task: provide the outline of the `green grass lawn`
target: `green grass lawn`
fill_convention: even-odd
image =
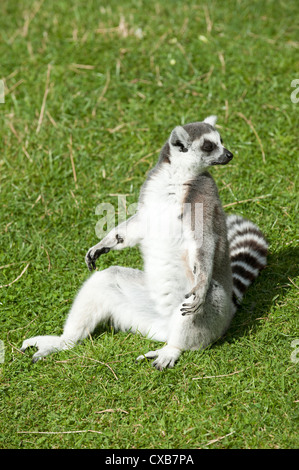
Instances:
[[[5,103],[0,104],[1,141],[0,146],[1,235],[0,240],[0,338],[4,346],[4,361],[0,365],[0,448],[189,448],[298,448],[298,365],[292,341],[298,338],[298,195],[296,188],[298,169],[298,105],[291,82],[298,78],[298,1],[185,1],[157,0],[94,1],[3,0],[0,7],[0,76],[5,86]],[[102,329],[71,351],[53,355],[33,365],[31,361],[32,350],[23,354],[18,350],[25,338],[39,334],[59,334],[78,288],[89,275],[84,260],[86,250],[97,242],[95,229],[99,216],[94,213],[101,201],[117,204],[117,194],[126,194],[127,204],[135,203],[147,171],[155,164],[159,151],[175,125],[204,119],[208,114],[217,114],[224,145],[236,155],[230,165],[212,169],[226,211],[248,217],[261,227],[270,244],[268,266],[249,291],[226,336],[204,351],[184,353],[174,369],[160,373],[147,362],[135,364],[135,357],[159,345],[137,335]],[[112,252],[97,261],[99,270],[115,264],[142,268],[142,260],[136,248],[121,252]]]

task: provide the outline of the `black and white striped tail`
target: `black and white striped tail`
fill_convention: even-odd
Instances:
[[[235,312],[239,306],[248,287],[258,276],[260,271],[266,266],[266,261],[268,245],[260,229],[251,221],[239,216],[233,215],[227,217],[227,225],[233,280],[233,295],[232,299]]]

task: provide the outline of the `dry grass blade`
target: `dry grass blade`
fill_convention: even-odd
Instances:
[[[299,288],[295,283],[289,276],[288,278],[292,285],[294,285],[294,286],[298,291],[299,289]]]
[[[71,66],[72,67],[80,69],[91,70],[93,70],[95,67],[95,65],[81,64],[72,63]]]
[[[10,88],[5,92],[5,95],[7,95],[11,93],[13,91],[20,85],[26,81],[23,79],[21,79],[17,82]]]
[[[116,379],[117,381],[118,379],[118,378],[116,374],[110,365],[108,364],[93,358],[85,356],[79,356],[78,354],[74,353],[76,356],[82,359],[87,359],[95,362],[105,366],[108,367]]]
[[[11,131],[15,136],[20,144],[21,140],[21,139],[13,125],[11,121],[10,122],[9,120],[8,125]]]
[[[102,100],[105,94],[106,93],[109,86],[110,80],[110,72],[108,69],[107,73],[106,82],[102,91],[92,112],[92,116],[95,117],[96,113],[96,107]]]
[[[26,271],[30,263],[28,263],[24,269],[22,271],[19,276],[10,283],[5,285],[1,285],[0,288],[7,287],[13,284],[19,280],[23,275]]]
[[[15,262],[11,263],[1,266],[0,265],[0,270],[3,269],[7,268],[14,265],[19,264],[25,263],[27,261],[22,261],[18,262]]]
[[[236,113],[247,123],[255,135],[260,146],[263,160],[264,164],[266,162],[265,159],[265,154],[261,140],[250,119],[248,119],[240,112]]]
[[[213,24],[210,17],[208,8],[205,4],[203,7],[203,8],[205,16],[207,30],[207,34],[208,33],[210,34],[212,30]]]
[[[46,111],[46,114],[53,126],[56,128],[58,127],[56,122],[49,112],[50,111]]]
[[[224,75],[226,71],[226,68],[224,56],[222,52],[220,50],[218,53],[219,60],[221,64],[222,72]]]
[[[188,57],[184,48],[178,41],[176,44],[179,49],[184,57],[185,57],[185,59],[192,71],[194,74],[196,71],[196,70],[192,63]]]
[[[206,444],[204,445],[207,446],[208,446],[217,442],[224,439],[225,438],[235,433],[235,431],[233,431],[225,435],[218,438],[214,439],[210,441]]]
[[[36,131],[37,135],[38,134],[40,130],[42,124],[44,113],[46,102],[47,96],[49,92],[49,85],[51,69],[51,64],[48,64],[48,65],[45,90],[42,103],[40,114]]]
[[[70,135],[70,141],[69,145],[70,157],[72,168],[74,181],[76,186],[77,186],[77,178],[75,166],[74,161],[73,154],[72,139],[72,135]]]
[[[46,253],[48,261],[48,273],[51,269],[51,263],[49,254],[47,250],[44,246],[41,246],[42,250],[43,248]]]
[[[86,429],[88,430],[65,431],[17,431],[17,433],[22,434],[49,434],[53,435],[62,434],[69,434],[84,433],[88,432],[100,434],[104,434],[102,432],[94,430]]]
[[[32,163],[33,161],[30,156],[25,147],[26,146],[22,146],[22,149],[24,153],[28,160]]]
[[[260,199],[266,198],[272,196],[272,194],[266,194],[268,195],[263,195],[258,197],[246,199],[246,200],[235,201],[235,202],[227,204],[223,206],[224,208],[233,206],[239,204],[249,202],[256,201]]]
[[[237,371],[227,374],[217,375],[213,376],[209,376],[195,377],[191,379],[193,380],[200,380],[204,379],[219,378],[232,376],[240,373],[244,371],[244,369]]]
[[[95,414],[100,414],[109,412],[113,413],[114,412],[121,412],[126,414],[130,414],[128,412],[119,408],[115,409],[107,409],[100,411],[96,411]]]

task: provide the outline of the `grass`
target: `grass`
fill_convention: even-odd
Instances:
[[[292,341],[298,338],[298,247],[296,243],[298,204],[296,189],[298,170],[298,104],[291,102],[292,83],[298,69],[298,1],[221,1],[197,2],[132,0],[103,2],[6,0],[1,2],[0,28],[1,78],[5,80],[6,102],[0,105],[1,138],[0,177],[1,204],[0,279],[0,289],[0,337],[4,344],[5,358],[0,367],[0,448],[188,448],[297,448],[298,402],[298,363],[291,361]],[[60,334],[64,320],[77,290],[89,274],[83,260],[87,249],[96,243],[95,227],[98,220],[95,210],[100,202],[117,203],[116,194],[127,194],[127,204],[135,203],[146,173],[155,163],[160,149],[175,125],[202,119],[210,114],[216,114],[225,145],[236,155],[227,167],[213,169],[223,203],[229,212],[249,217],[261,227],[270,242],[269,265],[249,291],[226,336],[205,351],[185,352],[174,369],[158,373],[149,363],[135,364],[135,356],[157,347],[154,343],[137,335],[101,330],[73,350],[59,353],[32,365],[30,353],[21,354],[19,348],[24,338],[38,334]],[[137,248],[118,253],[110,253],[97,262],[100,269],[116,264],[141,268],[142,261]]]

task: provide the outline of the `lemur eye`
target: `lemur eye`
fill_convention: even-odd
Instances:
[[[206,152],[211,152],[215,149],[216,145],[216,144],[210,141],[205,140],[202,146],[202,150]]]

